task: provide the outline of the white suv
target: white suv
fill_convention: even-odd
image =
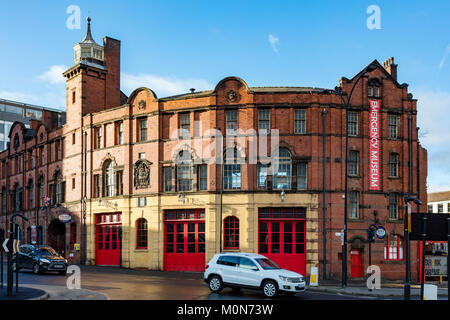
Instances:
[[[305,291],[306,285],[303,276],[297,273],[279,268],[273,261],[266,257],[258,254],[236,253],[223,253],[221,254],[216,254],[207,265],[204,275],[204,281],[208,284],[211,291],[215,292],[219,292],[225,287],[230,287],[234,289],[246,288],[253,289],[261,289],[266,297],[273,298],[280,292],[286,293],[289,295]]]

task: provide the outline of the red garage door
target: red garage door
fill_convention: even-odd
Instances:
[[[182,210],[165,210],[165,239],[164,270],[169,271],[205,271],[205,209],[184,209]]]
[[[121,213],[116,213],[112,214],[100,214],[96,216],[96,252],[95,261],[96,265],[120,266],[121,260],[122,238]]]
[[[281,268],[297,272],[305,276],[306,272],[305,230],[306,208],[259,208],[259,253],[266,256],[278,264]]]

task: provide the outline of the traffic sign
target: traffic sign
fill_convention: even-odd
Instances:
[[[378,226],[376,230],[376,235],[378,239],[384,239],[385,235],[386,235],[386,231],[384,227],[380,226]]]
[[[13,253],[15,254],[19,252],[20,250],[20,240],[14,240],[13,245]]]
[[[12,246],[13,244],[10,240],[9,238],[5,238],[5,240],[4,240],[0,249],[0,251],[3,251],[7,253],[13,250]]]

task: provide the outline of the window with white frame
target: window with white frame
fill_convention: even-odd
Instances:
[[[104,174],[104,196],[107,197],[111,197],[115,196],[115,183],[114,179],[115,175],[114,170],[114,164],[111,160],[105,165]]]
[[[223,164],[224,168],[223,167],[224,173],[224,182],[223,180],[224,189],[228,190],[239,189],[241,188],[241,163],[239,154],[236,148],[232,149],[228,149],[225,153],[225,163]]]
[[[392,220],[397,220],[398,218],[398,194],[396,193],[393,193],[389,194],[389,218]]]
[[[348,135],[351,136],[358,136],[358,112],[356,111],[349,111],[348,118]]]
[[[404,242],[402,237],[398,235],[390,235],[385,242],[384,253],[384,259],[387,260],[400,261],[404,260]]]
[[[259,163],[257,167],[257,185],[258,189],[266,189],[267,187],[267,166],[268,165]]]
[[[399,155],[396,153],[390,153],[389,158],[389,176],[392,177],[398,177],[399,175]]]
[[[273,189],[283,190],[287,190],[291,189],[291,176],[292,168],[291,153],[285,148],[280,148],[276,154],[274,161],[273,185]]]
[[[270,109],[261,109],[263,110],[259,110],[258,129],[260,133],[263,133],[268,134],[270,131]]]
[[[359,192],[355,191],[353,191],[349,193],[349,213],[350,218],[355,219],[359,218]]]
[[[305,134],[306,132],[306,110],[302,109],[298,109],[294,111],[294,133],[297,134]]]
[[[180,151],[177,161],[177,173],[178,191],[193,191],[193,164],[191,154],[187,151]]]
[[[399,116],[390,114],[388,117],[388,130],[389,138],[393,139],[397,139],[398,137]]]
[[[349,151],[348,173],[350,175],[354,176],[358,176],[359,172],[359,152],[354,150],[350,150],[352,151]]]
[[[307,163],[303,162],[301,162],[297,164],[297,189],[300,190],[306,190],[307,188]]]
[[[180,136],[184,136],[189,137],[190,135],[190,114],[188,113],[184,113],[180,114]]]
[[[238,130],[238,111],[236,110],[228,110],[226,113],[226,128],[227,132],[233,132],[237,130]]]

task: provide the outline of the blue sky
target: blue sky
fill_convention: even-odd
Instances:
[[[91,15],[93,36],[99,44],[105,35],[122,40],[122,90],[128,94],[135,88],[144,85],[153,89],[159,97],[186,92],[192,87],[198,90],[211,89],[226,76],[240,76],[251,86],[313,86],[334,88],[341,76],[351,77],[374,59],[381,62],[393,55],[398,66],[398,81],[410,84],[409,89],[418,100],[419,122],[422,133],[422,143],[429,151],[429,175],[428,186],[430,191],[450,190],[450,128],[447,124],[450,119],[450,1],[324,1],[262,1],[245,0],[209,1],[190,0],[180,1],[60,1],[12,1],[0,0],[0,34],[2,42],[0,53],[0,98],[20,101],[57,108],[65,108],[65,84],[60,72],[73,64],[73,45],[82,40],[86,30],[86,17]],[[81,11],[81,29],[68,29],[66,23],[71,14],[66,12],[70,5],[77,5]],[[381,29],[369,29],[366,23],[371,14],[366,11],[371,4],[380,7]]]

